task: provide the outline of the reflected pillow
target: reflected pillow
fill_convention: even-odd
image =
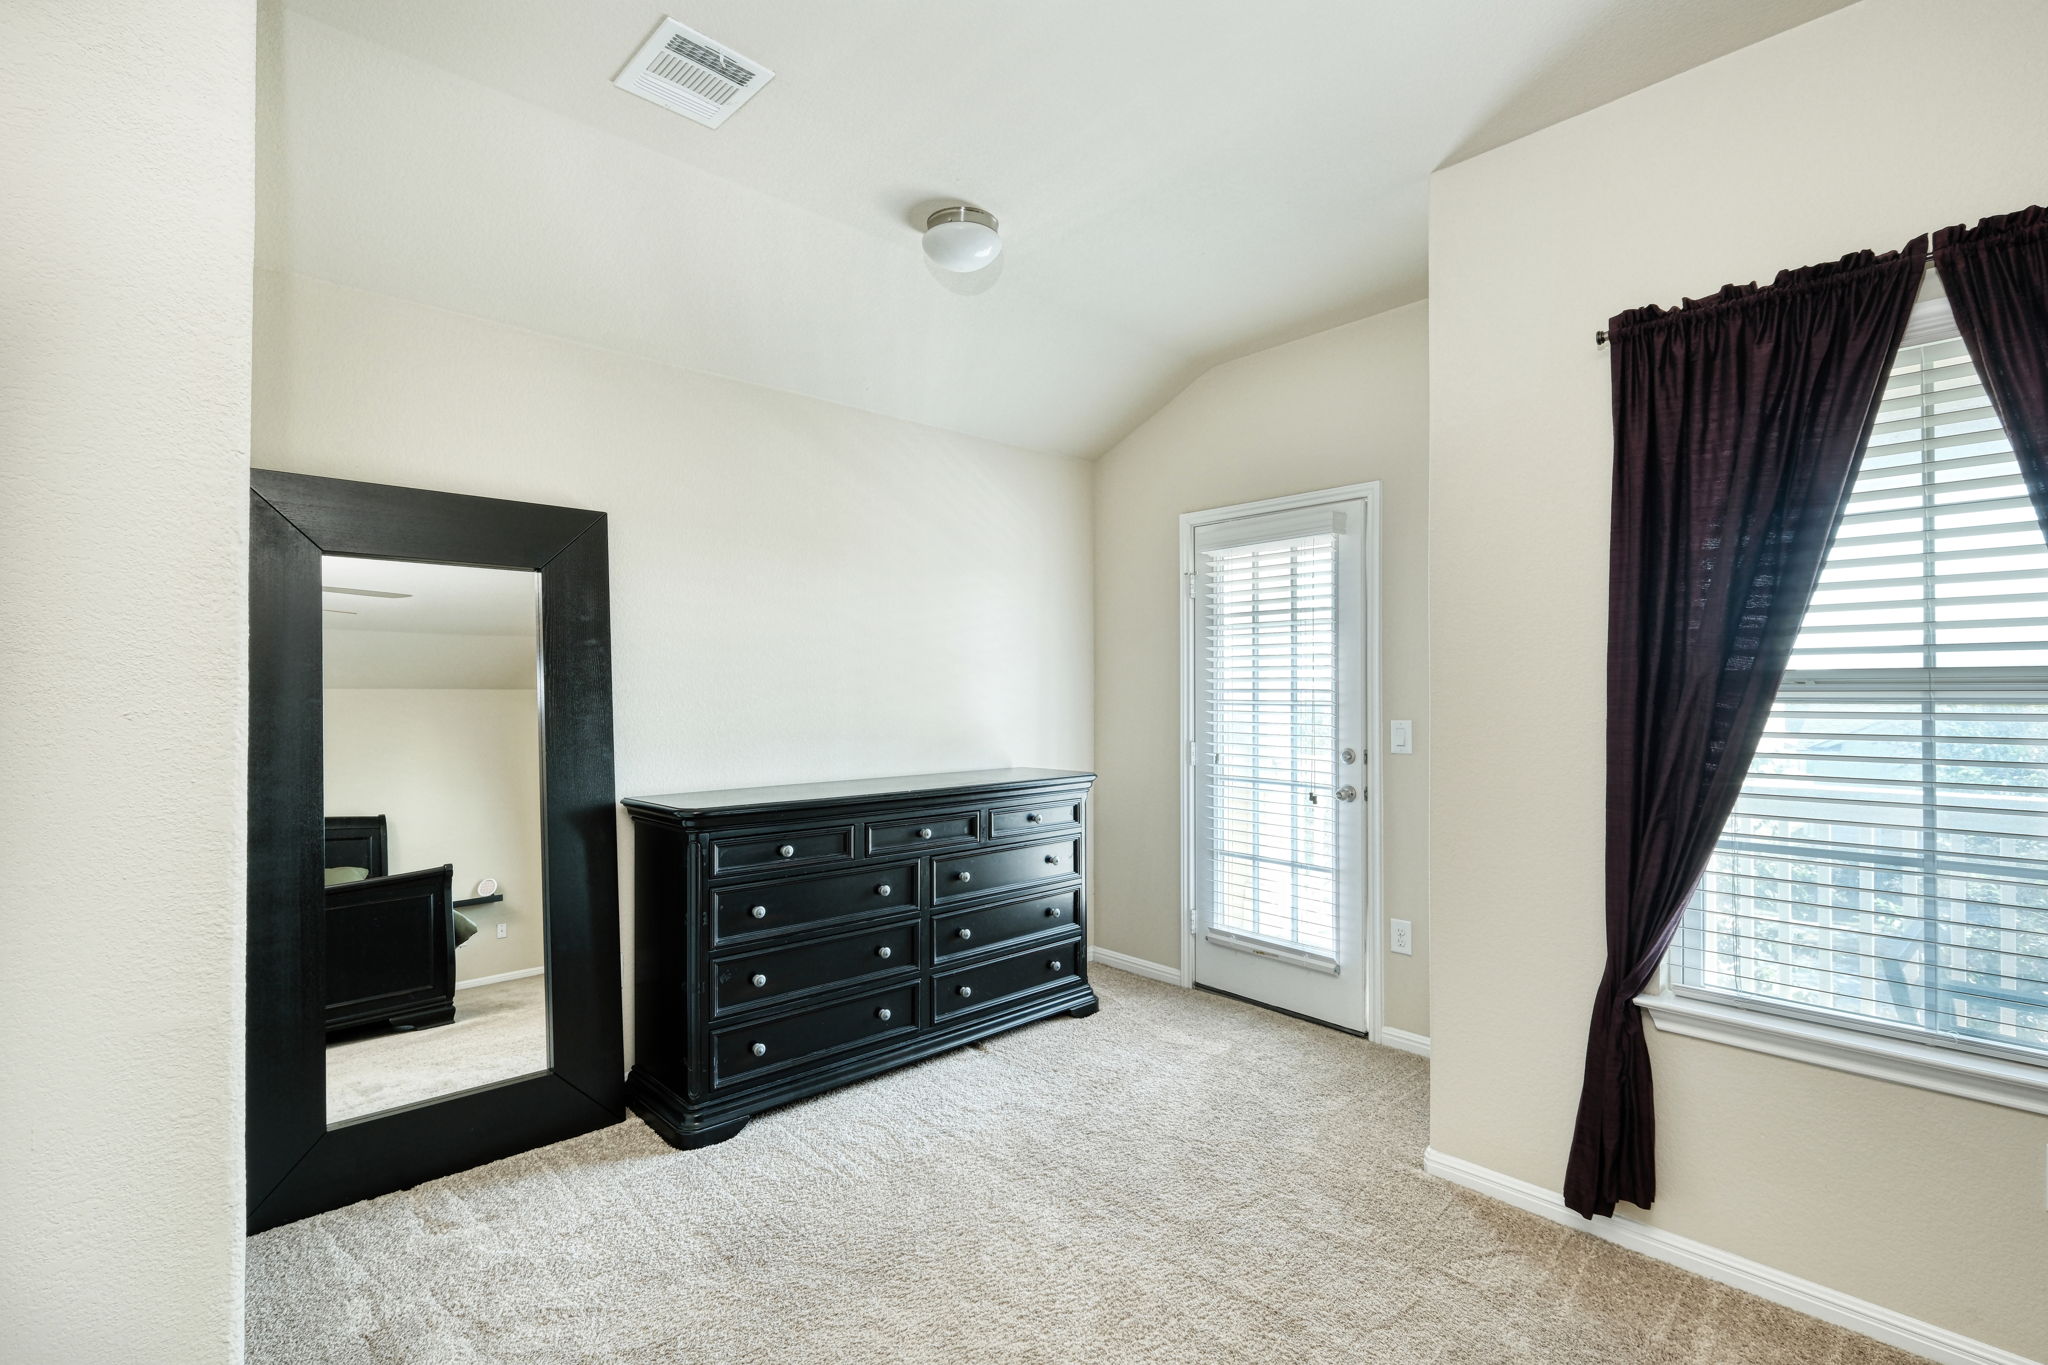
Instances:
[[[368,879],[367,869],[360,867],[338,866],[324,869],[324,885],[328,887]]]

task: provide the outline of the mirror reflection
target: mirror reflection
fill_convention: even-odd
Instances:
[[[548,1067],[541,839],[540,715],[538,705],[538,575],[530,571],[323,556],[325,991],[327,1114],[330,1125],[540,1071]]]

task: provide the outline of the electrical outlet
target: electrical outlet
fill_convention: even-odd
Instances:
[[[1409,720],[1392,720],[1390,724],[1391,736],[1390,751],[1395,754],[1413,754],[1413,722]]]
[[[1412,922],[1404,919],[1395,919],[1390,921],[1391,933],[1391,948],[1394,953],[1404,955],[1413,955]]]
[[[508,925],[504,922],[497,923],[497,938],[504,939],[508,937]]]

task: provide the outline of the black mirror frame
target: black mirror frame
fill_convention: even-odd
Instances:
[[[252,1233],[622,1121],[624,1069],[610,650],[607,524],[603,513],[252,469],[250,569],[250,749],[248,803],[247,1092],[248,1229]],[[323,811],[321,561],[323,553],[536,571],[542,576],[540,638],[546,986],[550,1021],[550,1070],[330,1126],[326,1114],[321,857]]]

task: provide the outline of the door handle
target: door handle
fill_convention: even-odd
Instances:
[[[1349,802],[1356,801],[1360,795],[1357,787],[1348,784],[1339,788],[1335,794],[1340,801]]]

